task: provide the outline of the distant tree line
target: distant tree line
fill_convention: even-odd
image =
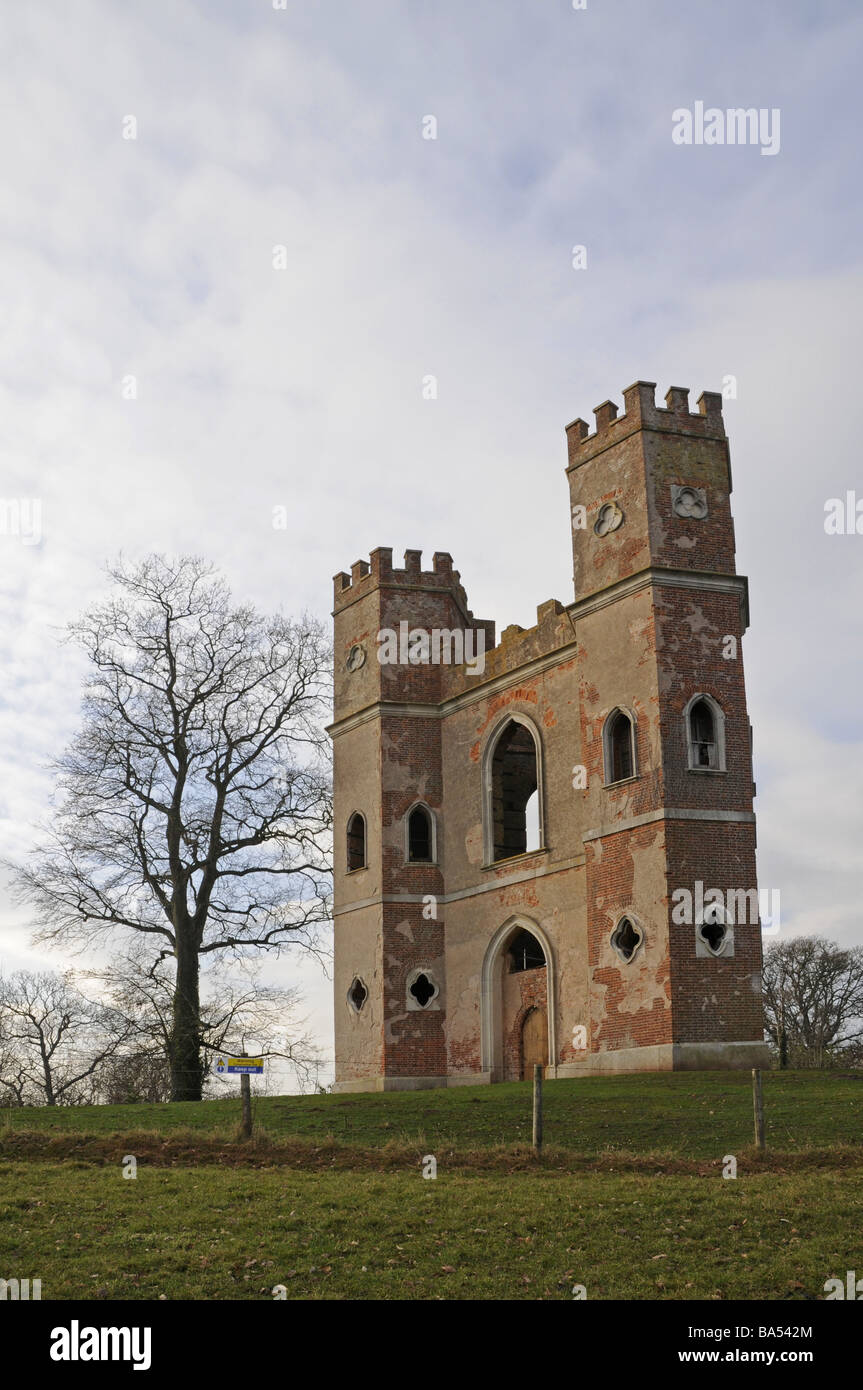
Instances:
[[[139,959],[129,958],[99,974],[21,970],[0,979],[0,1107],[79,1105],[101,1103],[163,1102],[172,1098],[172,1082],[170,1049],[174,984],[166,964],[145,971]],[[217,1052],[251,1050],[287,1067],[302,1088],[315,1079],[322,1059],[297,1016],[299,998],[296,990],[267,988],[250,978],[238,982],[206,981],[200,1007],[200,1047],[204,1061],[202,1094],[222,1094],[222,1085],[207,1070],[207,1060]]]
[[[765,951],[763,977],[766,1035],[777,1066],[797,1068],[863,1067],[863,947],[844,948],[816,935],[771,943]]]

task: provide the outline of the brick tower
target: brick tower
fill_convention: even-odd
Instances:
[[[579,419],[567,428],[575,601],[541,603],[533,629],[509,627],[495,646],[493,623],[474,619],[449,554],[436,553],[427,572],[415,550],[394,570],[391,551],[380,549],[335,579],[335,964],[337,1089],[388,1089],[516,1079],[538,1059],[553,1077],[593,1071],[748,1066],[764,1061],[751,753],[740,647],[747,616],[747,584],[735,571],[729,456],[719,396],[704,392],[693,415],[684,389],[673,387],[657,409],[653,384],[640,382],[624,391],[624,415],[609,401],[597,408],[595,434]]]

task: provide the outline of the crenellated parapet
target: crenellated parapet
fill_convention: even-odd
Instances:
[[[568,611],[560,601],[552,598],[537,606],[537,622],[533,627],[525,629],[514,623],[504,629],[496,646],[486,646],[484,665],[480,676],[464,667],[453,667],[446,678],[445,687],[446,698],[452,698],[460,693],[474,689],[483,681],[493,680],[508,673],[517,671],[549,656],[574,642],[575,638],[574,628]]]
[[[587,422],[578,417],[566,427],[569,457],[568,470],[579,466],[606,448],[638,430],[652,430],[709,439],[725,439],[721,393],[703,391],[698,400],[698,413],[689,411],[689,388],[671,387],[665,395],[665,408],[657,407],[655,399],[656,383],[637,381],[623,391],[624,413],[619,416],[617,405],[608,399],[594,409],[595,431],[591,434]]]
[[[343,571],[334,576],[334,610],[339,611],[377,588],[420,589],[452,593],[468,622],[474,622],[473,616],[467,605],[467,597],[458,571],[454,569],[451,555],[446,552],[435,552],[432,558],[432,570],[422,570],[422,550],[405,550],[403,568],[394,567],[392,561],[393,552],[391,547],[379,547],[371,552],[369,561],[360,559],[352,565],[350,574]]]

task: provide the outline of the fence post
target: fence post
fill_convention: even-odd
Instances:
[[[542,1100],[542,1074],[543,1070],[541,1065],[535,1063],[534,1068],[533,1093],[533,1147],[535,1154],[539,1155],[542,1147],[543,1129]]]
[[[250,1077],[248,1073],[242,1073],[241,1079],[242,1122],[241,1127],[241,1134],[243,1138],[249,1139],[252,1135],[252,1117],[251,1106]]]
[[[765,1146],[763,1099],[761,1070],[754,1068],[752,1072],[755,1137],[756,1147],[760,1150],[764,1150]]]

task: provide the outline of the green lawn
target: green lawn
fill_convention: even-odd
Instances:
[[[0,1278],[42,1279],[42,1299],[266,1299],[283,1283],[289,1299],[570,1299],[577,1283],[594,1299],[795,1299],[822,1297],[824,1280],[863,1267],[863,1077],[817,1073],[765,1074],[768,1150],[753,1151],[750,1075],[693,1072],[548,1082],[545,1088],[546,1146],[540,1161],[529,1151],[530,1086],[518,1085],[351,1096],[261,1097],[255,1101],[256,1138],[250,1145],[236,1142],[239,1102],[0,1112]],[[435,1154],[438,1178],[422,1178],[422,1158]],[[122,1159],[137,1156],[137,1178],[122,1177]],[[723,1159],[737,1157],[738,1178],[723,1179]]]
[[[714,1158],[752,1144],[752,1097],[750,1073],[704,1072],[641,1075],[546,1082],[544,1093],[546,1142],[587,1155],[617,1148],[633,1151],[659,1150],[694,1158]],[[379,1146],[395,1140],[466,1149],[529,1141],[531,1120],[530,1085],[516,1083],[418,1092],[253,1098],[256,1126],[274,1138],[291,1136],[319,1140],[329,1137],[360,1147]],[[835,1144],[859,1144],[863,1138],[863,1073],[775,1072],[763,1075],[768,1145],[789,1152]],[[0,1143],[6,1127],[107,1135],[119,1131],[192,1129],[220,1135],[233,1134],[240,1118],[238,1099],[196,1103],[0,1111]]]
[[[65,1162],[34,1167],[10,1163],[0,1178],[4,1214],[0,1231],[0,1261],[5,1270],[42,1280],[42,1298],[265,1299],[280,1282],[291,1299],[571,1299],[574,1284],[584,1284],[589,1299],[778,1299],[820,1295],[826,1278],[863,1266],[863,1182],[834,1174],[723,1178],[580,1176],[547,1170],[485,1175],[448,1174],[444,1166],[434,1182],[415,1173],[306,1173],[271,1169],[246,1173],[209,1166],[173,1171],[142,1168],[136,1180],[123,1180],[119,1170]]]

